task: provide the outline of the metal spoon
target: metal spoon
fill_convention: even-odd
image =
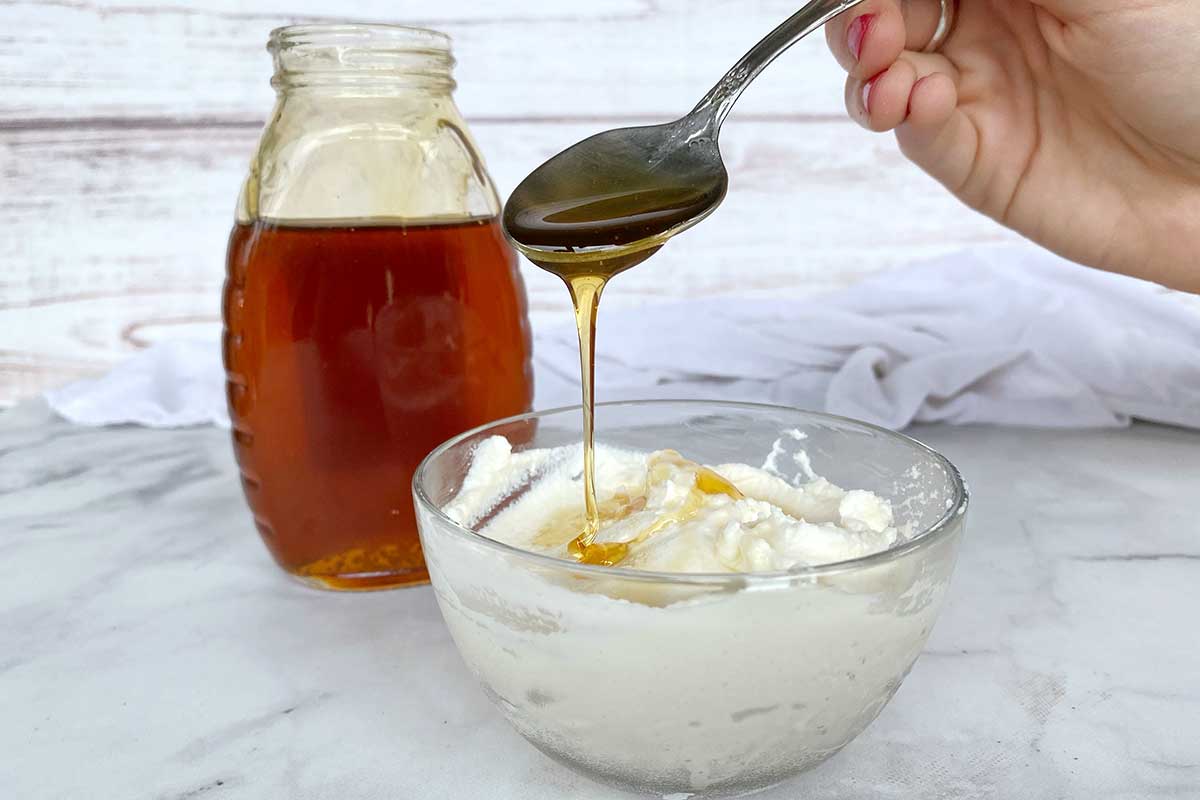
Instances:
[[[717,142],[722,124],[745,88],[780,54],[834,17],[863,0],[813,0],[753,47],[685,117],[667,124],[610,130],[591,137],[559,153],[534,171],[514,191],[505,208],[503,223],[507,234],[527,256],[550,270],[553,263],[562,267],[589,252],[611,264],[633,265],[674,236],[698,223],[714,211],[726,194],[728,179]]]

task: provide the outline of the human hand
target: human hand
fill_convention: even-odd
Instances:
[[[1180,289],[1200,292],[1200,71],[1200,4],[1189,0],[962,0],[952,34],[935,54],[918,52],[930,41],[939,17],[939,0],[868,0],[827,25],[827,39],[836,58],[850,72],[845,99],[852,117],[874,131],[894,130],[903,152],[967,204],[1067,258],[1093,266],[1146,278]]]

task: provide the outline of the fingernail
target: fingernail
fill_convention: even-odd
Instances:
[[[865,39],[876,16],[875,14],[866,14],[853,19],[848,28],[847,41],[849,49],[855,60],[859,60]]]
[[[876,76],[864,83],[862,90],[862,102],[864,111],[869,115],[870,113],[870,97],[875,85],[880,77]]]

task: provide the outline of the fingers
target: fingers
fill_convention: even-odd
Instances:
[[[836,59],[853,78],[865,79],[879,73],[892,65],[904,50],[919,51],[932,39],[940,14],[940,0],[866,0],[851,11],[841,15],[827,24],[825,29],[827,42]]]
[[[846,86],[846,104],[851,116],[865,127],[877,131],[895,130],[902,151],[908,158],[956,193],[964,190],[979,151],[978,131],[958,106],[961,75],[954,64],[940,53],[921,53],[932,38],[941,14],[941,0],[867,0],[826,25],[827,42],[838,61],[850,73]]]
[[[952,79],[944,73],[934,73],[917,81],[910,94],[909,111],[906,120],[896,128],[896,137],[901,150],[906,157],[956,194],[963,194],[978,154],[979,140],[977,132],[964,113],[957,109],[957,90]]]
[[[878,74],[864,80],[853,77],[848,79],[846,89],[846,105],[851,116],[869,129],[877,131],[892,130],[915,116],[914,123],[922,127],[944,123],[956,106],[958,77],[957,69],[941,55],[906,52],[900,54],[895,62]],[[936,76],[938,80],[927,80]]]
[[[911,137],[918,137],[939,131],[950,119],[957,107],[958,93],[956,83],[947,73],[935,72],[918,79],[912,88],[909,97],[907,117],[904,121],[905,135]]]

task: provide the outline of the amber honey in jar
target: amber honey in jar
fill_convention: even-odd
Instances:
[[[437,32],[392,26],[286,27],[271,34],[278,102],[250,167],[229,244],[224,303],[224,354],[235,451],[245,493],[258,531],[280,567],[310,583],[332,589],[374,589],[423,582],[426,576],[413,513],[410,483],[419,461],[441,441],[477,425],[529,409],[531,401],[530,343],[524,292],[514,256],[498,226],[499,200],[453,99],[449,40]]]

